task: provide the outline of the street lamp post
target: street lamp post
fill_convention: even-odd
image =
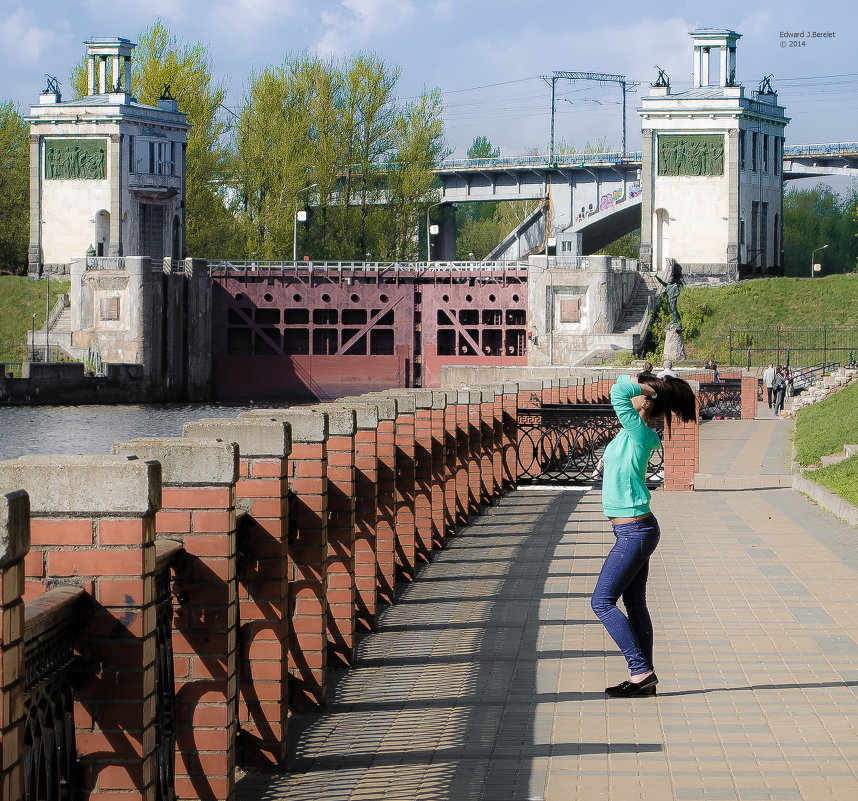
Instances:
[[[35,362],[35,324],[37,313],[33,313],[32,318],[32,324],[31,347],[31,362]]]
[[[301,193],[311,190],[319,186],[315,183],[300,190],[295,194],[294,205],[293,230],[293,262],[297,262],[297,234],[298,212],[298,198]]]
[[[810,268],[811,272],[810,273],[810,277],[813,278],[814,276],[814,259],[815,253],[819,251],[828,247],[828,243],[812,251],[811,264]]]
[[[436,203],[431,205],[427,207],[426,217],[427,227],[427,263],[431,260],[430,227],[430,213],[431,208],[438,206],[443,205],[443,201]]]

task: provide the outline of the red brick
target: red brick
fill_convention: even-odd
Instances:
[[[165,511],[161,510],[156,513],[155,520],[156,531],[160,533],[186,533],[190,531],[190,512],[184,511]],[[102,540],[102,544],[105,544]]]
[[[100,546],[123,545],[139,546],[147,541],[148,532],[145,521],[138,519],[102,519],[99,524],[99,533],[98,537]]]
[[[268,460],[254,459],[251,463],[250,467],[254,478],[280,478],[286,474],[288,460]]]
[[[45,552],[41,550],[32,550],[25,555],[24,560],[25,576],[29,578],[43,578],[45,574],[44,567],[44,562]]]
[[[232,495],[230,487],[211,487],[197,488],[163,487],[162,492],[162,508],[171,509],[226,508],[230,506]]]
[[[93,534],[92,519],[80,519],[32,518],[30,522],[30,530],[31,546],[58,546],[93,545]]]
[[[281,496],[285,489],[285,483],[280,479],[252,479],[248,480],[240,480],[236,487],[236,498],[276,498]],[[215,507],[213,503],[209,508]]]
[[[47,571],[50,576],[111,576],[115,575],[138,576],[143,575],[143,556],[142,549],[129,550],[114,548],[109,549],[74,551],[53,551],[48,554]]]
[[[263,518],[271,518],[276,519],[284,517],[287,511],[287,505],[285,501],[285,494],[282,498],[279,493],[272,499],[264,498],[254,498],[251,502],[251,512],[253,516],[257,521]]]
[[[111,607],[143,607],[144,583],[142,579],[134,580],[128,578],[120,580],[99,579],[98,584],[98,602],[104,606]]]
[[[231,527],[231,516],[230,512],[226,510],[222,511],[201,510],[192,512],[193,527],[194,533],[207,532],[228,532]]]

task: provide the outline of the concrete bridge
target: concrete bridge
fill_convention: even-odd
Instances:
[[[640,186],[641,152],[630,153],[574,154],[556,157],[553,161],[542,155],[508,158],[447,160],[435,172],[441,184],[441,202],[446,206],[464,202],[525,200],[540,201],[540,206],[487,257],[491,259],[520,258],[552,239],[557,255],[584,255],[592,253],[619,237],[640,227]],[[784,146],[782,177],[786,180],[834,175],[858,176],[858,142]],[[446,225],[451,225],[455,218],[450,216]],[[438,257],[447,258],[442,249]]]

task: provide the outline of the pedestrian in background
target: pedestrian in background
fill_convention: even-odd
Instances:
[[[776,372],[773,363],[769,363],[768,367],[764,370],[762,378],[764,384],[766,388],[767,396],[768,408],[772,410],[774,397],[773,388]]]
[[[779,364],[776,369],[775,376],[773,381],[774,403],[774,414],[777,415],[783,410],[787,384],[782,368]]]

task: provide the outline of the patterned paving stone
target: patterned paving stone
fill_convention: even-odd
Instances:
[[[702,800],[845,801],[858,795],[858,536],[788,488],[655,493],[653,506],[662,526],[662,541],[652,561],[649,596],[656,627],[656,664],[661,681],[657,698],[606,699],[603,689],[624,676],[624,661],[591,612],[588,599],[612,537],[595,492],[522,490],[512,494],[455,538],[381,616],[378,631],[361,640],[357,667],[333,677],[328,710],[290,719],[290,770],[276,777],[246,776],[238,784],[238,801],[345,801],[382,799],[448,801]],[[788,423],[768,420],[710,422],[701,429],[701,473],[778,475],[788,461]]]

